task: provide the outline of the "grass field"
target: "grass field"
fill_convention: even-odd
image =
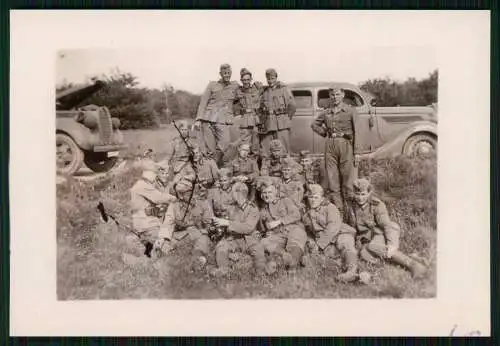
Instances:
[[[342,284],[334,280],[338,269],[333,262],[327,267],[321,258],[314,258],[311,266],[301,269],[292,275],[281,269],[274,276],[256,279],[250,274],[251,260],[247,255],[234,262],[230,277],[216,279],[190,271],[189,243],[182,244],[170,257],[158,260],[155,265],[146,261],[124,262],[122,255],[127,252],[126,233],[111,223],[106,224],[101,220],[96,208],[99,201],[103,202],[108,212],[116,216],[123,225],[131,222],[128,206],[130,188],[141,175],[140,169],[131,164],[114,176],[84,182],[71,178],[57,186],[57,240],[58,244],[57,277],[57,295],[60,300],[87,299],[182,298],[186,299],[251,298],[428,298],[436,296],[436,204],[437,164],[435,158],[413,159],[402,157],[360,163],[360,173],[369,175],[379,196],[385,201],[392,217],[402,228],[401,250],[424,259],[429,263],[429,270],[426,276],[418,281],[413,281],[408,273],[401,268],[391,265],[371,267],[372,281],[368,286],[360,283]],[[129,131],[124,133],[129,148],[122,155],[129,163],[148,148],[152,148],[160,159],[164,154],[175,131],[169,128],[155,131]],[[215,262],[213,257],[208,259],[211,266]]]

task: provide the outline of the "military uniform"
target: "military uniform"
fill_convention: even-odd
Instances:
[[[282,179],[279,185],[280,197],[286,197],[290,198],[301,210],[304,206],[303,204],[304,192],[304,188],[302,182],[297,180],[291,179],[286,180]]]
[[[336,251],[329,251],[329,247],[335,247],[341,254],[345,262],[345,265],[354,275],[357,267],[357,252],[355,246],[355,238],[356,230],[348,225],[343,224],[341,216],[337,208],[325,198],[322,203],[316,208],[309,208],[302,219],[304,224],[310,235],[315,241],[319,249],[326,254]]]
[[[331,107],[319,114],[311,126],[313,131],[326,138],[327,138],[324,155],[325,159],[325,167],[327,178],[327,193],[331,194],[332,201],[343,215],[345,201],[350,198],[352,191],[352,184],[355,177],[354,164],[354,133],[355,135],[354,123],[356,112],[355,108],[342,103],[337,107]]]
[[[228,265],[228,255],[230,252],[241,251],[247,252],[253,256],[255,268],[259,271],[263,270],[265,266],[265,259],[264,248],[257,236],[256,229],[260,215],[259,210],[252,202],[248,202],[241,206],[235,203],[231,204],[229,207],[230,222],[227,228],[227,235],[220,241],[216,244],[216,259],[217,263],[220,268],[227,269]]]
[[[130,190],[133,227],[139,235],[142,243],[153,243],[157,239],[159,230],[164,227],[163,218],[168,205],[176,200],[175,196],[171,195],[163,184],[154,178],[154,172],[149,172],[151,173],[149,177],[144,173],[143,178],[137,181]]]
[[[180,137],[175,137],[171,143],[169,143],[166,158],[169,162],[172,167],[173,173],[177,174],[187,165],[189,165],[189,151],[184,140]],[[189,144],[189,138],[186,138],[186,140]]]
[[[264,248],[269,254],[280,254],[284,255],[285,251],[291,256],[291,267],[296,266],[300,260],[302,256],[307,239],[307,236],[301,220],[301,214],[299,209],[295,203],[289,198],[277,198],[276,200],[265,205],[261,210],[261,216],[262,228],[265,232],[265,236],[261,241]],[[281,225],[271,230],[267,229],[266,224],[271,221],[276,221],[281,220]]]
[[[197,196],[201,198],[206,198],[208,190],[212,188],[215,184],[219,173],[219,170],[215,161],[207,157],[203,157],[194,162],[195,167],[193,168],[191,164],[186,165],[177,175],[177,177],[189,179],[189,180],[193,181],[197,172],[198,179],[196,188]],[[196,172],[193,170],[196,169]]]
[[[207,199],[209,207],[211,208],[215,217],[228,219],[230,216],[229,211],[229,207],[233,202],[231,186],[224,188],[220,187],[216,187],[209,190],[208,193]]]
[[[261,146],[264,153],[268,153],[270,149],[270,143],[272,139],[279,139],[282,143],[287,153],[291,150],[289,140],[291,124],[291,120],[296,112],[296,107],[292,92],[282,83],[278,82],[273,87],[269,86],[265,86],[261,98],[261,130]]]
[[[214,82],[210,82],[201,98],[197,114],[196,120],[201,122],[201,128],[199,134],[199,142],[202,146],[202,150],[206,153],[216,154],[220,157],[222,157],[230,141],[229,127],[233,122],[233,105],[236,95],[236,91],[239,86],[237,82],[233,81],[226,83],[222,80]]]
[[[283,154],[276,158],[274,157],[264,157],[262,161],[260,173],[261,176],[266,176],[282,178],[282,172],[283,160],[287,158],[288,157],[284,154]]]
[[[241,115],[240,128],[240,142],[249,144],[253,155],[258,155],[260,151],[260,147],[258,131],[257,127],[260,125],[260,119],[258,113],[260,106],[260,97],[262,93],[262,87],[254,84],[249,88],[247,89],[241,86],[236,90],[235,105],[235,115]]]
[[[230,165],[229,168],[233,177],[242,176],[248,178],[245,182],[249,190],[250,200],[254,200],[255,196],[255,180],[259,175],[259,170],[258,165],[255,159],[248,157],[244,159],[238,157],[233,160]]]

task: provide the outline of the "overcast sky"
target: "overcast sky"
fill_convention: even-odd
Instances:
[[[409,77],[425,78],[438,66],[435,52],[432,46],[419,43],[384,45],[384,18],[369,17],[359,29],[353,30],[348,28],[342,29],[343,16],[334,18],[321,13],[311,13],[306,17],[297,13],[287,14],[288,18],[273,16],[269,13],[263,16],[251,16],[247,13],[232,14],[223,19],[211,20],[211,15],[185,14],[172,16],[168,22],[174,30],[165,30],[165,42],[158,40],[153,50],[149,41],[147,46],[120,47],[109,49],[64,50],[57,56],[57,84],[64,81],[78,83],[84,81],[86,77],[106,73],[117,67],[124,72],[129,72],[137,76],[142,86],[161,87],[165,82],[177,88],[201,94],[209,80],[218,80],[218,68],[221,63],[230,63],[233,68],[233,79],[239,79],[239,70],[244,66],[254,73],[254,79],[265,81],[264,70],[272,66],[277,69],[279,79],[285,82],[308,81],[342,81],[356,83],[372,78],[387,76],[401,81]],[[394,24],[390,29],[387,24],[386,32],[395,35]],[[291,17],[300,15],[301,21],[293,21]]]

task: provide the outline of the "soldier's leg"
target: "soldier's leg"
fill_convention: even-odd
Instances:
[[[207,153],[214,154],[216,149],[216,144],[214,134],[212,128],[212,123],[206,121],[202,121],[200,125],[200,130],[197,136],[197,141],[200,146],[201,152]]]
[[[342,255],[346,271],[338,276],[338,279],[345,282],[350,282],[355,280],[357,276],[358,262],[357,264],[358,255],[355,246],[355,239],[353,234],[346,233],[342,233],[337,237],[336,246]]]
[[[209,250],[210,240],[207,234],[196,228],[193,227],[189,229],[189,235],[191,239],[192,239],[194,243],[193,247],[192,254],[195,258],[196,263],[194,264],[199,268],[204,267],[207,261],[207,257]]]
[[[285,152],[288,153],[290,152],[290,141],[289,143],[290,130],[279,130],[281,131],[277,131],[278,138],[281,142],[283,145]]]
[[[246,246],[247,252],[249,252],[253,259],[255,268],[257,272],[262,272],[265,268],[266,261],[265,259],[264,246],[260,243],[256,237],[248,236],[245,238],[246,242]]]
[[[288,230],[286,249],[286,253],[284,255],[285,264],[291,268],[295,268],[299,263],[301,261],[307,240],[307,235],[303,227],[296,225],[287,226]]]
[[[224,155],[228,146],[230,141],[230,137],[229,126],[224,124],[213,124],[212,128],[214,133],[216,149],[215,147],[216,159],[217,164],[222,164]]]
[[[373,256],[377,258],[382,260],[386,257],[387,249],[384,236],[381,234],[378,234],[374,235],[369,243],[365,245],[365,249]]]
[[[341,190],[340,177],[338,162],[338,156],[337,149],[333,141],[334,140],[327,140],[325,147],[325,171],[327,183],[327,191],[329,194],[329,198],[332,203],[337,207],[343,217],[343,212],[344,208]]]
[[[251,152],[255,158],[256,157],[260,154],[260,137],[256,128],[255,127],[251,129],[251,141],[250,145],[251,149]]]
[[[263,155],[269,155],[270,153],[270,143],[273,138],[271,133],[267,133],[269,134],[260,135],[260,139],[261,153]]]
[[[355,177],[354,156],[352,144],[349,141],[345,140],[340,147],[339,145],[340,152],[339,159],[339,168],[341,184],[341,188],[343,200],[344,204],[349,202],[352,197],[353,188],[353,184]]]

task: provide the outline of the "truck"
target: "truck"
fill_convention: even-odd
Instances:
[[[95,172],[106,172],[112,169],[118,161],[120,151],[126,148],[123,141],[123,136],[120,130],[120,122],[118,118],[112,117],[107,107],[94,105],[83,105],[88,97],[100,90],[107,84],[103,81],[97,80],[90,84],[78,85],[56,93],[56,173],[62,175],[74,175],[84,164],[91,170]]]

